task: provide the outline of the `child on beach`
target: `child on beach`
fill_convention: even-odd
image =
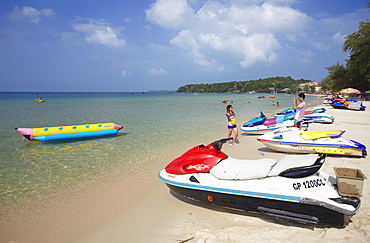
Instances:
[[[303,93],[299,93],[298,96],[298,98],[301,103],[298,106],[297,103],[297,99],[295,98],[293,98],[293,108],[297,110],[294,119],[294,125],[298,127],[299,129],[301,126],[301,125],[303,118],[304,113],[306,109],[305,96],[305,94]]]
[[[229,139],[232,135],[232,134],[234,130],[234,137],[232,142],[229,142],[229,145],[236,145],[236,143],[238,135],[238,130],[236,125],[236,121],[235,114],[233,111],[233,109],[232,105],[228,105],[226,109],[226,114],[228,121],[228,137]]]

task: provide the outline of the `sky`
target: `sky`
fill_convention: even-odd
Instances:
[[[49,92],[129,92],[159,90],[175,90],[181,86],[188,84],[254,80],[278,76],[290,76],[295,79],[307,79],[319,82],[329,74],[325,68],[338,63],[343,64],[350,53],[342,52],[344,37],[358,30],[360,22],[370,18],[370,8],[366,8],[367,0],[175,0],[77,0],[52,1],[48,0],[16,0],[0,2],[0,91]]]

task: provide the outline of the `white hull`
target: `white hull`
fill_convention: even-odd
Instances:
[[[271,159],[249,160],[241,160],[230,158],[225,159],[211,169],[210,173],[171,174],[164,169],[159,173],[159,178],[167,184],[170,189],[189,198],[220,206],[248,211],[255,211],[265,213],[264,210],[267,210],[267,215],[272,212],[279,211],[280,215],[270,215],[275,217],[279,216],[286,219],[295,220],[299,222],[312,223],[316,224],[328,220],[333,223],[339,219],[338,224],[345,225],[349,222],[349,218],[357,212],[358,208],[351,204],[344,203],[340,200],[331,200],[342,198],[334,185],[336,183],[336,179],[320,171],[312,172],[311,175],[296,178],[281,176],[281,174],[293,167],[298,168],[307,168],[317,160],[318,156],[314,155],[288,155],[278,161]],[[332,215],[328,219],[321,218],[328,214]],[[298,216],[304,216],[301,218],[294,218]]]
[[[311,145],[299,146],[298,144],[290,145],[268,142],[262,142],[264,145],[272,150],[281,152],[290,153],[294,153],[305,154],[309,153],[312,154],[319,153],[323,153],[341,155],[358,156],[362,156],[362,150],[346,148],[334,147],[326,145],[318,146]]]
[[[357,142],[351,140],[349,141],[345,139],[340,135],[335,134],[332,136],[321,137],[317,137],[310,139],[305,139],[301,136],[304,132],[295,127],[290,128],[284,128],[276,130],[259,137],[258,140],[263,143],[267,147],[276,151],[290,153],[322,153],[339,155],[358,156],[366,156],[367,152],[365,146]],[[334,132],[342,132],[340,131],[331,131]],[[319,132],[310,132],[313,133],[321,133]]]
[[[308,115],[304,115],[303,117],[304,121],[310,122],[321,123],[329,124],[334,122],[334,117],[326,114],[326,113],[315,113]]]
[[[249,134],[258,135],[262,135],[269,132],[274,130],[277,129],[294,125],[294,121],[293,120],[289,120],[284,122],[268,126],[262,125],[260,125],[252,127],[241,127],[240,130]]]

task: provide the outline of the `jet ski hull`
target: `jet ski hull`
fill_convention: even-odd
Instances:
[[[309,154],[319,153],[349,156],[358,156],[362,157],[367,155],[366,146],[356,141],[344,139],[342,135],[345,131],[328,131],[306,132],[302,132],[297,128],[291,127],[293,128],[284,128],[276,130],[259,137],[257,140],[263,143],[267,147],[276,151],[288,153],[300,153]],[[302,138],[303,133],[310,133],[312,137],[310,138]],[[325,134],[322,136],[314,136],[318,134]]]
[[[303,116],[303,120],[306,122],[310,122],[319,123],[329,124],[334,122],[334,117],[332,116],[330,116],[324,113],[314,113],[312,114]]]
[[[246,133],[254,135],[262,135],[269,132],[274,130],[277,129],[289,126],[293,126],[294,125],[294,121],[293,120],[289,120],[281,123],[270,125],[267,126],[262,124],[263,125],[252,126],[254,127],[241,127],[240,130]]]
[[[344,109],[357,110],[364,111],[366,108],[366,106],[363,106],[362,103],[361,103],[357,101],[349,102],[351,101],[345,101],[341,100],[343,101],[334,101],[331,103],[330,104],[333,108],[338,109]]]
[[[198,201],[204,204],[213,205],[234,210],[249,212],[258,212],[273,217],[306,224],[327,224],[339,226],[345,226],[349,223],[351,218],[356,213],[346,210],[342,211],[340,208],[332,209],[336,206],[319,201],[312,200],[294,196],[288,196],[273,194],[248,192],[244,194],[237,190],[231,190],[201,186],[189,186],[166,179],[162,173],[158,176],[165,182],[169,189],[192,200]],[[347,198],[352,201],[353,205],[358,209],[361,201],[357,198]]]
[[[367,155],[367,151],[358,148],[352,147],[341,147],[335,144],[320,144],[304,143],[290,142],[274,141],[270,141],[258,140],[261,142],[267,147],[275,151],[289,153],[296,153],[305,154],[309,153],[313,154],[324,153],[335,155],[358,156],[362,157]]]

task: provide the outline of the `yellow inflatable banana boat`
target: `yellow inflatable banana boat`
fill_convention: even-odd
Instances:
[[[88,138],[106,136],[112,135],[116,135],[121,128],[122,130],[122,126],[112,123],[99,123],[95,124],[76,125],[64,126],[51,127],[29,128],[16,128],[15,130],[31,141],[35,140],[40,141],[46,142],[51,141],[65,140],[76,139]]]

